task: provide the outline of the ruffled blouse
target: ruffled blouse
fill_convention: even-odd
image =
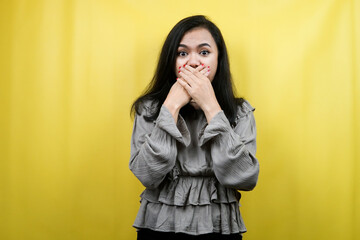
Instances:
[[[243,233],[246,229],[239,210],[239,202],[241,195],[237,190],[249,191],[253,189],[257,182],[259,170],[259,163],[255,156],[256,150],[256,127],[253,113],[254,109],[246,100],[238,109],[235,127],[231,126],[223,111],[218,112],[208,124],[205,115],[201,110],[197,110],[195,118],[184,118],[179,114],[177,124],[168,109],[162,104],[158,117],[154,122],[146,121],[144,117],[151,113],[151,105],[148,101],[142,106],[140,114],[136,114],[131,141],[131,154],[129,166],[131,170],[146,188],[141,195],[140,208],[134,224],[135,229],[146,228],[157,231],[170,232],[178,232],[196,235],[216,232],[224,234]]]

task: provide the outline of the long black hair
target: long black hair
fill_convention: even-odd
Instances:
[[[152,121],[156,119],[159,113],[161,106],[165,100],[172,86],[176,81],[175,67],[178,48],[179,44],[185,33],[195,28],[201,27],[207,29],[211,34],[214,39],[218,49],[218,64],[217,71],[213,80],[212,85],[218,102],[225,114],[231,124],[234,125],[237,111],[237,105],[241,106],[244,101],[244,98],[236,98],[234,94],[234,88],[231,76],[227,51],[225,43],[221,33],[217,26],[209,20],[204,15],[195,15],[183,19],[175,25],[168,35],[165,41],[161,51],[156,71],[150,83],[143,94],[135,100],[131,107],[130,113],[133,114],[134,110],[139,114],[141,104],[149,99],[153,104],[153,110],[151,115],[145,117],[146,120]],[[191,115],[194,109],[190,104],[186,104],[180,111],[181,116]]]

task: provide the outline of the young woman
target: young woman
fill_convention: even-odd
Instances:
[[[240,194],[237,190],[249,191],[255,187],[258,178],[259,164],[255,156],[256,148],[256,129],[252,106],[244,99],[235,97],[233,89],[226,47],[220,30],[204,16],[199,15],[186,18],[177,23],[166,38],[155,74],[145,93],[134,102],[131,109],[135,116],[131,145],[130,169],[146,188],[141,195],[141,205],[133,227],[138,228],[138,239],[241,239],[246,229],[239,211]]]

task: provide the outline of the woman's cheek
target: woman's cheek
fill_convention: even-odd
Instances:
[[[180,69],[181,66],[184,65],[182,62],[178,61],[176,63],[175,72],[177,77],[180,77],[179,73],[178,73]]]
[[[177,77],[180,77],[179,71],[180,69],[180,65],[176,67],[175,72]]]
[[[181,65],[176,64],[175,71],[176,76],[179,77],[179,73],[178,73],[180,69],[180,67]]]
[[[209,76],[208,76],[210,81],[213,81],[214,78],[216,73],[216,69],[210,69],[210,71]]]

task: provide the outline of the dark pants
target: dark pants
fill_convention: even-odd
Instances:
[[[217,233],[213,233],[200,235],[195,235],[197,236],[182,233],[164,232],[153,231],[148,229],[142,229],[138,231],[137,240],[241,240],[242,236],[239,234],[235,234],[225,235]]]

